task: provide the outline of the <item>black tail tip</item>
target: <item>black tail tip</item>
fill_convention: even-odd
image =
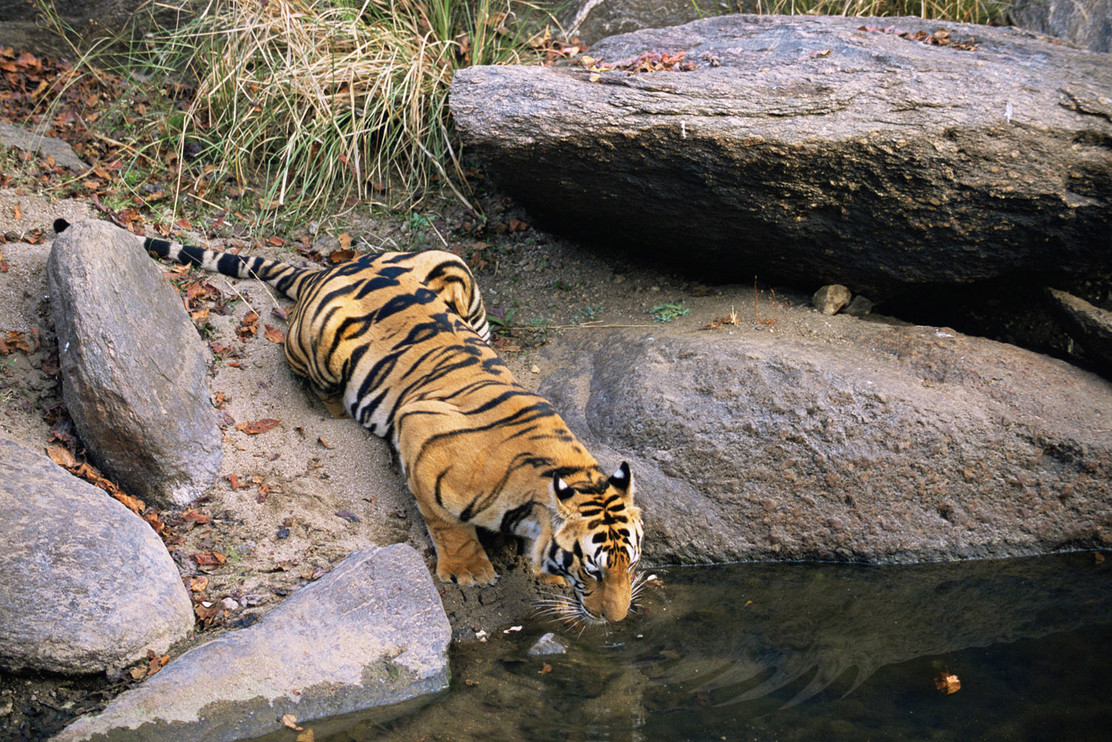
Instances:
[[[59,218],[54,221],[53,225],[53,229],[56,234],[60,234],[66,230],[71,224],[63,218]]]

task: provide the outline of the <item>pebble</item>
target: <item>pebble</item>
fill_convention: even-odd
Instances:
[[[850,303],[852,295],[848,287],[838,284],[824,286],[817,290],[812,297],[812,305],[824,315],[835,315]]]

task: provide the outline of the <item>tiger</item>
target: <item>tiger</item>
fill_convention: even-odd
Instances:
[[[437,578],[464,586],[492,584],[498,577],[478,537],[478,528],[521,537],[534,570],[548,582],[571,586],[575,601],[562,603],[562,617],[587,623],[618,622],[627,616],[635,588],[643,537],[642,512],[634,503],[634,485],[627,461],[608,476],[548,401],[522,387],[489,344],[490,327],[480,289],[464,260],[447,251],[371,253],[328,268],[297,267],[278,261],[221,252],[128,233],[153,257],[188,264],[236,278],[262,280],[293,301],[283,352],[293,372],[308,381],[333,412],[343,412],[392,444],[435,549]],[[53,225],[59,234],[69,226],[62,218]]]

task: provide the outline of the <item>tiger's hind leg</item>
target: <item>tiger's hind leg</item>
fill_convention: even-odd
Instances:
[[[482,545],[478,540],[475,527],[448,520],[422,506],[421,510],[431,539],[435,547],[437,556],[437,575],[440,580],[454,582],[464,586],[492,584],[497,580],[497,575]]]
[[[314,390],[329,412],[334,419],[344,418],[348,416],[343,404],[343,400],[341,394],[337,393],[329,393],[316,388],[314,384]]]

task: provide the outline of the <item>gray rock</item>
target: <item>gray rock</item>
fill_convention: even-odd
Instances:
[[[1078,273],[1112,261],[1112,157],[1112,68],[1106,56],[1055,44],[1019,31],[908,18],[730,16],[607,38],[589,54],[612,64],[649,52],[685,53],[694,70],[632,74],[621,68],[596,74],[586,69],[502,66],[462,69],[453,80],[450,103],[454,119],[472,153],[483,159],[494,178],[547,228],[597,243],[620,245],[720,280],[752,281],[753,274],[805,284],[841,283],[877,298],[905,284],[964,282],[1027,272]],[[950,45],[929,45],[895,32],[949,32]]]
[[[124,37],[133,24],[144,28],[156,23],[163,27],[172,27],[190,16],[190,8],[197,4],[192,0],[151,3],[141,0],[54,0],[50,5],[53,14],[67,31],[64,36],[53,21],[43,15],[39,3],[29,0],[0,0],[0,46],[10,46],[17,50],[60,57],[73,57],[75,44],[78,48],[86,47],[96,40],[108,36]]]
[[[1093,305],[1083,299],[1055,289],[1048,289],[1048,293],[1057,306],[1069,333],[1084,349],[1088,356],[1107,373],[1112,373],[1112,312]]]
[[[110,673],[144,657],[149,649],[161,653],[192,630],[192,605],[172,559],[151,527],[101,490],[73,476],[41,454],[0,439],[0,665],[12,670],[24,668],[69,673]]]
[[[559,369],[540,388],[602,461],[630,460],[646,524],[645,553],[652,562],[704,563],[759,559],[828,559],[884,563],[1009,556],[1112,545],[1112,384],[1075,367],[1000,343],[939,330],[818,316],[793,339],[785,314],[776,333],[736,329],[731,333],[694,333],[662,325],[652,336],[626,331],[560,337],[548,352],[560,358]]]
[[[824,315],[834,315],[849,305],[852,299],[852,294],[848,288],[839,284],[830,284],[822,287],[815,292],[812,297],[812,305]]]
[[[1112,0],[1014,0],[1008,9],[1008,18],[1014,25],[1037,32],[1052,35],[1095,52],[1112,52]]]
[[[73,170],[86,170],[90,167],[77,156],[70,145],[58,139],[42,136],[15,125],[0,121],[0,146],[13,147],[27,151],[35,152],[44,157],[52,157],[57,165]]]
[[[449,680],[447,652],[451,631],[436,589],[420,556],[409,546],[400,544],[384,548],[368,548],[355,552],[320,580],[302,589],[253,626],[221,636],[180,656],[138,687],[119,696],[100,715],[78,719],[54,739],[60,742],[91,739],[134,740],[159,738],[213,741],[253,738],[281,728],[280,717],[292,713],[298,723],[396,703],[444,690]]]
[[[47,265],[52,308],[57,332],[64,401],[94,462],[130,493],[164,507],[185,504],[198,496],[219,475],[222,453],[217,415],[211,404],[203,344],[173,288],[163,279],[158,268],[123,230],[104,222],[83,222],[71,226],[55,240]]]
[[[760,3],[755,0],[730,1],[722,0],[585,0],[560,11],[559,16],[569,35],[578,37],[589,44],[594,44],[607,37],[648,28],[658,28],[683,24],[706,17],[745,12],[756,12]]]
[[[873,302],[863,295],[858,295],[853,297],[848,306],[843,310],[845,314],[856,317],[864,317],[871,313],[873,308]]]
[[[566,654],[567,648],[554,633],[548,632],[541,636],[530,648],[526,653],[530,656],[536,656],[559,655]]]

